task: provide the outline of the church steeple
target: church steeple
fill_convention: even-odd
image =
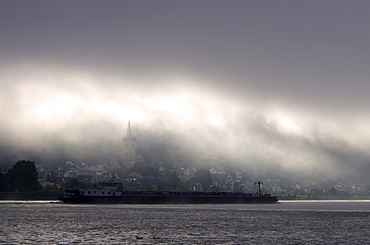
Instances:
[[[130,121],[128,121],[128,125],[126,133],[125,139],[133,139],[133,136],[130,124]]]
[[[129,120],[126,133],[126,137],[124,137],[122,138],[123,146],[123,164],[127,169],[132,168],[136,161],[136,138],[134,137],[133,136],[131,128],[130,122]]]

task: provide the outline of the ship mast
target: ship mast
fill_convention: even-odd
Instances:
[[[258,187],[258,194],[261,195],[262,195],[261,192],[261,185],[263,185],[263,182],[262,181],[259,181],[254,183],[256,185],[257,183]]]

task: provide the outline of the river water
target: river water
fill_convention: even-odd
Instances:
[[[73,205],[56,202],[36,201],[0,201],[0,244],[370,244],[370,201],[281,201],[277,204],[257,205],[253,204],[243,205],[92,205]]]

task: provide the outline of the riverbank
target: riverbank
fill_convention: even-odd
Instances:
[[[36,200],[57,200],[59,196],[63,192],[59,191],[47,191],[41,190],[43,191],[29,192],[0,192],[0,200],[31,200],[29,201]],[[370,200],[370,196],[317,196],[283,195],[277,195],[279,200]]]
[[[294,195],[277,195],[278,199],[281,200],[370,200],[370,196],[312,196]]]
[[[0,192],[0,200],[57,200],[59,195],[62,193],[59,191],[37,191],[35,192]]]

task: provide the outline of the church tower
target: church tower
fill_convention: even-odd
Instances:
[[[126,134],[126,136],[122,138],[123,146],[123,164],[128,170],[128,168],[132,168],[135,163],[136,159],[136,137],[133,137],[132,131],[131,129],[130,122],[129,120]]]

